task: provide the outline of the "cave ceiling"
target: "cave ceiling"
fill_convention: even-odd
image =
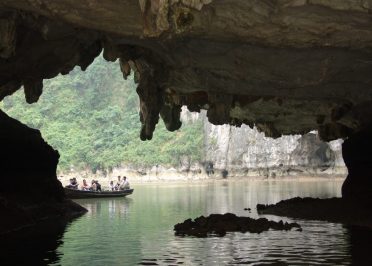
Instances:
[[[160,115],[169,130],[176,130],[181,126],[180,117],[181,106],[186,105],[191,112],[206,109],[208,118],[213,124],[254,125],[268,136],[278,137],[284,134],[305,133],[316,128],[324,140],[344,138],[368,126],[372,121],[372,0],[161,0],[0,0],[0,100],[23,87],[27,103],[36,102],[43,91],[43,79],[52,78],[59,74],[67,74],[77,65],[84,70],[102,52],[105,59],[112,62],[118,59],[125,79],[132,71],[138,84],[137,91],[140,99],[141,139],[151,139]]]

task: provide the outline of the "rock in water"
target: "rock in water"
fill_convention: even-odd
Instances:
[[[281,221],[277,222],[269,220],[265,218],[254,219],[249,217],[240,217],[230,213],[223,214],[212,214],[207,217],[201,216],[193,220],[189,218],[182,223],[175,224],[174,228],[175,234],[181,236],[186,236],[207,237],[212,235],[223,236],[228,232],[241,232],[260,233],[264,231],[268,231],[269,229],[278,230],[283,230],[287,231],[293,228],[301,229],[302,230],[300,225],[296,223],[289,223]]]

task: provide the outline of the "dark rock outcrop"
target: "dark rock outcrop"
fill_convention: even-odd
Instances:
[[[340,198],[321,199],[317,198],[301,198],[298,197],[281,201],[276,204],[270,205],[257,204],[257,210],[259,214],[269,214],[303,219],[320,220],[356,226],[360,226],[372,228],[372,220],[371,205],[364,203],[360,203]]]
[[[277,222],[268,220],[265,218],[255,219],[248,217],[240,217],[230,213],[224,214],[212,214],[207,217],[201,216],[192,220],[188,219],[181,223],[175,225],[174,230],[176,235],[184,236],[184,235],[200,237],[206,237],[210,235],[215,235],[222,236],[226,235],[226,232],[241,232],[260,233],[269,229],[278,230],[290,230],[293,228],[297,228],[297,230],[301,230],[300,224],[295,223],[289,223],[281,221]]]
[[[9,117],[0,110],[0,161],[1,165],[0,208],[2,216],[0,220],[0,234],[32,225],[39,221],[52,218],[69,219],[85,212],[86,210],[73,202],[65,199],[64,192],[61,184],[56,177],[56,169],[59,156],[58,152],[54,150],[43,140],[39,131],[28,127]]]
[[[348,175],[342,187],[342,197],[352,201],[356,201],[360,204],[368,204],[372,207],[372,158],[371,154],[372,150],[372,125],[370,127],[350,137],[343,143],[342,150],[344,160],[348,170]]]

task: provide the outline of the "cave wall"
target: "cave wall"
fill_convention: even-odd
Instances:
[[[353,201],[357,201],[363,204],[368,204],[372,207],[372,158],[371,154],[372,148],[372,125],[370,127],[350,137],[343,143],[342,150],[344,160],[349,172],[347,177],[342,187],[342,196]]]
[[[61,183],[57,180],[56,173],[56,168],[58,163],[59,155],[56,151],[43,140],[39,131],[28,127],[16,120],[8,116],[0,110],[0,162],[1,166],[0,177],[1,181],[0,192],[0,210],[1,214],[0,225],[0,236],[5,233],[32,225],[39,221],[49,218],[57,218],[60,220],[77,215],[84,212],[84,209],[70,201],[65,199],[64,192]]]
[[[61,200],[64,195],[62,187],[56,176],[56,168],[58,163],[59,155],[56,151],[43,140],[39,130],[29,128],[16,120],[11,118],[0,110],[0,146],[1,144],[0,155],[2,186],[0,186],[0,193],[3,195],[10,193],[17,197],[26,198],[31,197],[37,204],[37,199],[42,200],[44,197],[48,199],[52,198],[56,200]]]

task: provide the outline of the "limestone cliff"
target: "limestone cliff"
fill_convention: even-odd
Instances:
[[[148,168],[139,168],[124,164],[122,168],[114,168],[114,174],[127,174],[133,178],[146,181],[157,180],[199,179],[210,178],[221,178],[224,170],[226,170],[228,177],[247,177],[308,176],[346,176],[347,172],[342,156],[341,147],[343,140],[338,140],[327,142],[321,141],[318,134],[314,131],[303,135],[293,135],[283,136],[275,139],[267,137],[254,128],[244,125],[237,127],[229,125],[216,126],[207,121],[206,112],[196,113],[189,112],[184,108],[181,114],[181,120],[185,126],[193,122],[201,121],[203,125],[203,157],[201,161],[195,162],[186,156],[180,161],[178,166],[171,168],[163,165],[159,165]]]
[[[300,175],[317,175],[332,174],[330,175],[346,174],[346,169],[342,159],[341,148],[342,140],[333,141],[329,143],[321,141],[317,133],[313,132],[303,135],[295,135],[285,136],[275,139],[266,137],[255,128],[251,128],[247,126],[236,127],[228,125],[220,126],[213,125],[204,118],[204,147],[205,161],[213,163],[214,168],[217,169],[219,174],[225,169],[232,175],[247,176],[268,176],[273,177],[277,176]]]

